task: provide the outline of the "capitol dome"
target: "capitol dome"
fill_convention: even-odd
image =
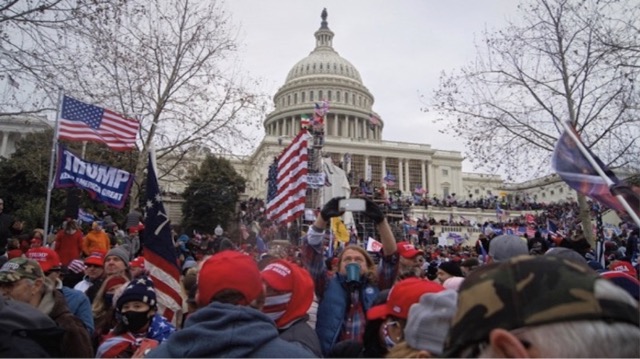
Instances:
[[[290,71],[286,79],[286,83],[302,77],[321,75],[334,75],[349,78],[362,84],[362,80],[360,75],[356,68],[347,60],[340,56],[332,47],[324,46],[318,46],[307,57],[299,61]]]
[[[268,115],[264,122],[266,135],[284,137],[294,136],[300,129],[302,118],[311,115],[315,102],[328,101],[330,105],[325,121],[325,136],[369,140],[381,140],[381,133],[384,123],[372,109],[374,98],[363,82],[360,73],[352,63],[340,56],[333,46],[334,33],[328,27],[326,8],[322,13],[321,27],[314,33],[316,45],[309,55],[296,63],[289,72],[283,85],[273,97],[275,110]],[[369,121],[372,117],[376,117],[374,122]]]

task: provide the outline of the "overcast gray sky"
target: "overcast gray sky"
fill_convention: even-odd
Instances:
[[[373,108],[385,122],[383,140],[431,144],[436,149],[465,151],[461,141],[439,133],[433,121],[435,114],[420,111],[427,103],[419,97],[422,93],[429,99],[437,87],[440,73],[462,66],[475,58],[474,40],[480,39],[482,30],[505,27],[507,20],[516,17],[518,0],[323,0],[313,1],[291,0],[227,0],[226,6],[240,30],[239,36],[241,65],[251,76],[263,79],[263,90],[272,95],[282,86],[289,71],[299,60],[307,56],[315,46],[314,32],[320,27],[320,12],[327,7],[329,28],[334,32],[334,49],[358,69],[365,85],[375,97]],[[472,171],[469,161],[465,161],[463,171]]]

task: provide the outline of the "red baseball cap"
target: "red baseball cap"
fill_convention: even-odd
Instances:
[[[49,248],[43,247],[39,247],[37,248],[33,248],[26,252],[26,257],[33,260],[38,262],[43,272],[48,272],[55,269],[61,269],[62,264],[58,255],[55,251]]]
[[[104,266],[104,259],[105,253],[99,252],[92,252],[91,255],[84,260],[84,264],[87,265],[91,265]]]
[[[129,262],[129,266],[132,268],[140,268],[144,269],[145,267],[145,258],[142,256],[140,256],[133,259],[133,260]]]
[[[383,319],[390,315],[402,319],[407,319],[411,305],[419,302],[421,296],[426,293],[436,293],[445,290],[443,286],[437,283],[418,278],[408,278],[396,283],[391,289],[388,295],[386,304],[375,306],[369,309],[366,314],[368,320]]]
[[[196,297],[196,301],[200,307],[205,306],[210,303],[212,298],[218,293],[226,289],[235,290],[243,294],[245,299],[245,304],[248,304],[258,298],[263,291],[263,282],[257,264],[250,256],[234,250],[226,250],[215,254],[208,258],[203,264],[198,273],[198,292]]]
[[[293,269],[287,261],[283,260],[277,260],[266,266],[261,273],[261,276],[267,285],[276,290],[282,292],[293,292],[294,280]]]
[[[629,262],[617,260],[610,263],[609,268],[610,270],[623,272],[635,278],[637,278],[637,272],[636,270],[630,262]]]
[[[398,252],[402,257],[410,259],[410,258],[414,258],[414,257],[419,254],[423,256],[424,252],[415,248],[416,247],[409,242],[405,241],[397,243],[397,248]]]

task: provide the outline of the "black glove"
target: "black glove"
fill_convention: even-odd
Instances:
[[[366,207],[364,214],[368,217],[375,222],[376,225],[381,223],[385,218],[385,215],[377,204],[371,200],[365,197]]]
[[[331,218],[339,216],[343,214],[339,209],[339,201],[346,197],[334,197],[326,203],[322,209],[320,214],[324,221],[329,222]]]

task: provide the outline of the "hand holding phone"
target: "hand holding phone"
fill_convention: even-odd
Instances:
[[[366,204],[363,198],[350,198],[348,199],[344,199],[340,200],[338,206],[340,211],[349,211],[354,212],[365,211],[366,207]]]

